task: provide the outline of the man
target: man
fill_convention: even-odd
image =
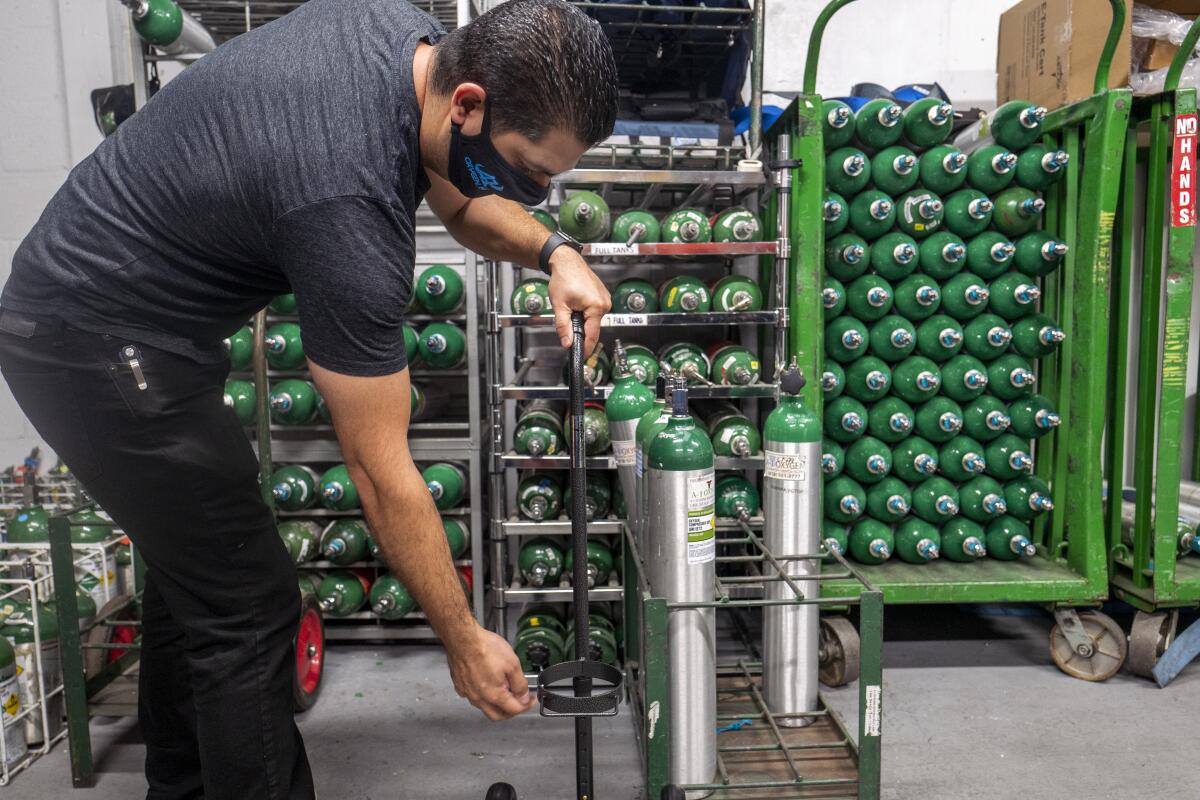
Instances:
[[[139,708],[150,798],[312,798],[312,778],[292,712],[292,640],[299,612],[295,575],[257,485],[257,464],[243,431],[221,400],[228,363],[220,343],[275,294],[295,291],[312,378],[326,400],[365,513],[390,565],[421,605],[443,643],[456,690],[494,721],[522,713],[534,704],[509,644],[476,624],[462,596],[437,512],[407,448],[409,389],[401,327],[413,279],[414,211],[423,196],[459,242],[489,257],[548,268],[558,334],[569,345],[571,310],[584,312],[590,349],[609,295],[575,250],[549,234],[518,205],[541,202],[552,175],[572,167],[587,147],[611,133],[616,107],[616,67],[598,25],[560,0],[511,0],[451,35],[403,0],[312,0],[288,16],[229,42],[184,71],[74,170],[19,249],[0,303],[0,368],[33,425],[132,539],[147,563]]]

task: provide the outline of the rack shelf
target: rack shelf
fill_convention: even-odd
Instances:
[[[694,313],[660,312],[640,314],[623,313],[606,315],[601,322],[601,327],[611,327],[714,326],[747,324],[787,326],[787,314],[785,309],[768,309],[754,312],[702,312]],[[494,314],[495,324],[501,328],[516,327],[535,327],[554,328],[554,317],[550,315],[534,315]]]
[[[541,522],[512,517],[497,523],[505,536],[571,535],[571,523],[569,519],[560,519],[540,521]],[[624,524],[624,520],[614,518],[589,521],[587,525],[589,535],[620,535]]]
[[[543,456],[522,455],[511,451],[494,456],[499,469],[509,468],[526,469],[561,469],[565,470],[570,468],[570,455],[566,454]],[[720,456],[715,458],[715,469],[720,470],[762,469],[763,458],[760,453],[745,458]],[[612,453],[585,457],[585,464],[588,469],[616,469],[615,457]]]
[[[722,399],[771,398],[775,396],[776,388],[774,384],[751,384],[743,386],[690,386],[688,390],[689,399]],[[500,400],[555,399],[567,400],[569,396],[569,388],[565,386],[545,386],[508,385],[495,387],[495,392]],[[586,399],[606,399],[612,390],[611,384],[588,388],[584,394]]]
[[[749,255],[776,255],[779,251],[778,241],[764,241],[762,242],[717,242],[695,243],[640,243],[628,244],[616,242],[583,244],[582,252],[583,256],[624,257],[670,256],[703,257],[709,256],[730,257]]]
[[[322,508],[311,508],[298,511],[278,511],[277,515],[282,518],[326,517],[335,518],[360,518],[364,516],[361,509],[356,509],[344,511],[340,511]],[[471,507],[462,506],[439,511],[439,515],[462,516],[468,516],[471,512]]]
[[[569,587],[538,588],[532,587],[512,587],[503,589],[504,597],[527,602],[571,602],[573,598],[573,588]],[[623,586],[605,586],[589,589],[588,596],[590,601],[614,601],[623,599]]]
[[[581,186],[585,185],[596,186],[607,184],[649,186],[647,185],[687,187],[711,185],[725,185],[733,187],[755,188],[766,185],[766,176],[761,170],[751,171],[694,169],[638,168],[623,169],[618,167],[584,167],[561,173],[553,179],[553,183],[560,185]]]

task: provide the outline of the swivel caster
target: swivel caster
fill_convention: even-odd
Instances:
[[[859,672],[860,638],[855,628],[848,618],[841,616],[821,617],[819,640],[819,677],[822,684],[831,687],[843,686],[857,679]]]
[[[1093,610],[1078,612],[1068,608],[1055,610],[1057,622],[1050,632],[1049,649],[1054,662],[1063,672],[1072,677],[1093,682],[1105,681],[1117,673],[1125,661],[1128,650],[1126,636],[1118,624],[1105,614]]]
[[[515,790],[511,785],[502,782],[493,784],[488,790],[485,800],[517,800],[517,795]]]

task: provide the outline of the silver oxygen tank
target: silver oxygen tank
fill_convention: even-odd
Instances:
[[[671,417],[650,444],[646,459],[647,504],[645,511],[652,566],[651,593],[670,602],[708,602],[714,600],[715,572],[715,478],[713,450],[707,434],[688,412],[686,384],[681,382],[672,388]],[[669,732],[668,783],[700,784],[713,782],[717,765],[716,724],[716,643],[715,608],[675,609],[668,614],[668,662]],[[687,792],[687,798],[703,798],[712,792]]]
[[[619,340],[615,341],[613,365],[614,383],[604,407],[622,494],[625,499],[628,518],[635,526],[639,507],[636,482],[636,430],[640,420],[655,404],[655,395],[629,370],[624,348]]]
[[[780,373],[780,402],[767,418],[763,431],[764,463],[763,489],[764,543],[776,557],[818,553],[821,527],[821,422],[798,394],[805,381],[794,365]],[[818,707],[819,635],[818,605],[812,604],[767,605],[763,611],[763,682],[765,703],[773,714],[783,715],[814,711]],[[819,559],[781,561],[784,571],[806,598],[815,598],[819,592],[818,581],[809,579],[819,572]],[[767,599],[792,600],[796,594],[783,580],[767,581]],[[811,723],[812,717],[777,717],[780,726],[800,727]]]

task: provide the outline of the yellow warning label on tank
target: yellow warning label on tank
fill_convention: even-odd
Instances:
[[[0,705],[5,715],[12,717],[16,716],[19,710],[19,699],[17,694],[13,692],[3,699]]]

